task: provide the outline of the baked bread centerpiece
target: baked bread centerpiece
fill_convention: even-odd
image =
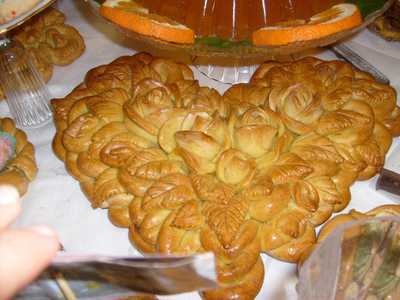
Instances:
[[[45,11],[34,17],[27,23],[13,32],[13,38],[18,41],[36,57],[48,64],[50,69],[54,65],[58,65],[62,66],[70,64],[82,55],[85,49],[85,44],[83,38],[77,29],[65,23],[66,19],[65,15],[59,10],[52,8],[45,9]],[[45,75],[45,79],[49,78]],[[51,76],[51,70],[49,75]]]
[[[37,173],[37,169],[34,151],[34,146],[28,141],[25,133],[16,127],[14,121],[9,118],[0,118],[0,185],[11,185],[15,187],[21,196],[25,194],[28,188],[29,183],[34,179]]]
[[[85,49],[85,43],[83,38],[75,28],[65,23],[66,19],[65,15],[56,9],[50,7],[16,29],[12,31],[11,35],[13,39],[19,42],[29,55],[33,64],[36,68],[42,77],[43,81],[47,83],[51,78],[53,74],[54,65],[65,66],[72,63],[82,55]],[[3,90],[0,88],[0,100],[5,98]]]
[[[260,255],[261,251],[287,262],[297,262],[303,252],[316,242],[315,227],[325,222],[333,213],[342,210],[350,200],[349,188],[355,181],[371,178],[381,169],[393,137],[400,135],[400,111],[396,104],[396,92],[390,86],[379,84],[369,75],[356,70],[346,63],[338,61],[326,62],[312,57],[289,63],[269,62],[259,67],[249,84],[235,85],[222,96],[215,90],[200,86],[187,66],[141,53],[136,55],[121,57],[109,64],[100,66],[88,72],[83,83],[64,98],[52,100],[57,131],[53,144],[54,151],[65,163],[67,169],[78,181],[94,207],[107,208],[111,222],[118,226],[129,228],[131,241],[140,250],[146,253],[185,254],[212,251],[216,254],[221,289],[203,293],[204,299],[255,299],[264,280],[264,268]]]

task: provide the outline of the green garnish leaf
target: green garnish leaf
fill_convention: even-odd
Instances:
[[[197,38],[196,41],[197,44],[203,45],[220,48],[225,48],[225,49],[229,48],[240,47],[245,47],[253,45],[250,41],[246,40],[237,41],[233,41],[225,39],[215,36],[209,36],[205,37]]]
[[[350,3],[352,3],[356,5],[357,5],[360,10],[363,17],[364,18],[378,10],[380,10],[384,5],[387,1],[388,0],[348,0],[345,2]]]

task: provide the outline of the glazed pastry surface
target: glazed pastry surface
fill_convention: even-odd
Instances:
[[[327,62],[312,57],[289,63],[268,62],[259,67],[249,84],[235,85],[222,96],[215,90],[200,86],[186,65],[140,53],[136,55],[120,57],[111,63],[94,68],[87,73],[84,82],[64,98],[52,100],[57,131],[52,146],[58,157],[64,161],[67,169],[80,183],[82,189],[94,207],[107,208],[112,224],[129,228],[131,241],[140,250],[147,253],[188,254],[213,250],[218,259],[218,275],[223,288],[204,293],[204,299],[255,299],[264,279],[264,268],[260,255],[261,251],[286,262],[298,262],[304,252],[316,243],[315,227],[325,222],[332,214],[346,207],[351,197],[349,188],[355,181],[371,178],[381,169],[393,137],[400,134],[400,111],[396,104],[396,91],[391,87],[377,83],[370,75],[363,73],[340,61]]]
[[[16,187],[20,195],[21,196],[25,194],[28,188],[29,183],[36,177],[37,171],[37,167],[35,159],[35,152],[34,147],[27,139],[27,135],[21,130],[15,127],[15,124],[13,120],[9,118],[0,119],[0,131],[13,139],[15,143],[14,153],[7,161],[4,166],[0,171],[0,184],[9,185]]]
[[[48,8],[43,12],[36,16],[19,28],[12,32],[12,37],[19,42],[25,49],[33,64],[42,76],[44,82],[48,82],[51,78],[53,74],[54,65],[69,65],[82,55],[85,49],[85,44],[83,38],[75,28],[69,25],[65,24],[66,19],[63,13],[53,8]],[[2,90],[0,87],[0,99],[5,98]]]

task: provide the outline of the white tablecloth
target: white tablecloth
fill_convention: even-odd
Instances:
[[[30,140],[35,146],[39,172],[35,181],[31,184],[28,192],[23,200],[23,212],[14,226],[45,224],[52,226],[59,234],[66,251],[73,252],[131,255],[139,255],[129,242],[127,230],[114,227],[108,220],[106,210],[93,210],[80,189],[78,183],[66,171],[62,162],[57,159],[51,148],[51,142],[55,132],[55,126],[51,123],[41,128],[27,131]],[[122,55],[133,54],[128,40],[84,10],[81,1],[62,0],[57,6],[67,15],[67,22],[78,28],[86,42],[86,53],[70,66],[55,68],[53,77],[48,84],[53,97],[63,97],[82,81],[84,74],[93,67],[107,63]],[[400,43],[389,43],[366,31],[348,41],[348,45],[383,71],[390,79],[395,87],[400,91]],[[296,299],[294,287],[296,280],[296,270],[294,265],[283,263],[263,255],[266,272],[265,284],[257,299]],[[354,208],[364,211],[385,203],[394,203],[388,196],[376,192],[374,188],[376,178],[365,182],[357,182],[352,188],[352,200],[347,210]],[[230,86],[220,84],[207,78],[194,69],[196,77],[202,85],[212,86],[222,93]],[[201,299],[195,292],[191,294],[169,297],[161,297],[161,299]],[[8,115],[8,109],[5,103],[0,103],[0,116]],[[327,59],[335,58],[329,51],[318,53],[318,56]],[[395,140],[393,148],[400,143]]]

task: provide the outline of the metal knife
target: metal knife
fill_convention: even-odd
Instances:
[[[111,300],[141,294],[169,295],[211,289],[215,289],[218,285],[214,253],[206,253],[189,256],[162,256],[128,257],[88,255],[72,255],[61,252],[53,261],[42,277],[32,284],[15,299],[18,300],[71,300],[75,299],[84,300]]]
[[[336,56],[345,60],[362,71],[370,73],[378,82],[389,85],[391,81],[379,70],[369,62],[363,58],[346,45],[342,44],[335,44],[329,48]]]

